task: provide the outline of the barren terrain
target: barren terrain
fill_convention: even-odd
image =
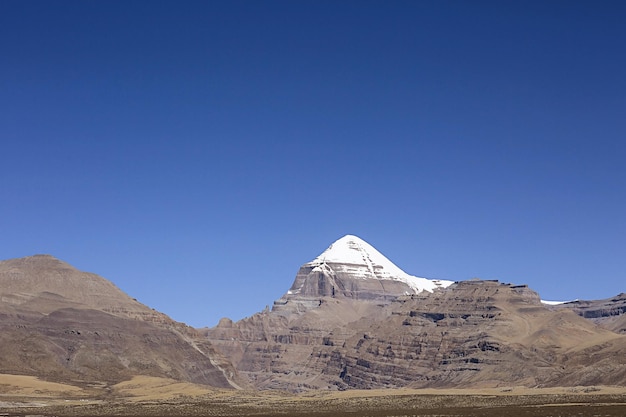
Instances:
[[[156,377],[139,377],[114,385],[74,385],[46,382],[33,377],[0,375],[0,416],[143,416],[147,417],[170,416],[300,416],[310,417],[353,416],[451,416],[489,417],[493,416],[548,417],[592,416],[619,417],[626,415],[626,387],[579,387],[531,389],[520,387],[489,389],[427,389],[357,390],[340,392],[314,391],[296,395],[282,392],[223,390]]]

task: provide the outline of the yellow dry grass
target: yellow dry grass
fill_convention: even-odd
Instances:
[[[418,389],[406,389],[402,388],[396,389],[356,390],[352,390],[337,392],[318,391],[306,393],[302,395],[303,397],[330,398],[344,399],[351,398],[393,396],[445,395],[458,396],[514,396],[572,394],[588,395],[607,394],[615,394],[626,395],[626,387],[600,386],[602,387],[564,387],[542,388],[515,387],[497,388],[474,388],[452,389],[438,389],[434,388]]]
[[[71,385],[45,381],[33,376],[5,374],[0,374],[0,395],[21,396],[35,397],[42,396],[50,397],[51,396],[80,396],[83,390],[79,387]]]
[[[131,401],[154,401],[186,396],[191,397],[196,397],[215,394],[217,390],[206,386],[178,381],[164,378],[145,376],[135,376],[130,380],[119,383],[113,386],[113,391],[116,396],[123,397]]]
[[[512,387],[500,388],[433,389],[389,389],[334,391],[311,391],[300,394],[289,394],[284,392],[270,391],[246,391],[213,389],[205,386],[154,377],[139,376],[114,386],[114,393],[131,401],[143,402],[150,401],[160,401],[180,397],[205,397],[229,399],[238,399],[277,400],[302,401],[324,399],[352,399],[377,397],[398,396],[440,395],[461,396],[515,396],[572,394],[583,395],[612,394],[626,395],[626,387],[601,386],[597,387],[565,387],[543,388]]]
[[[275,391],[246,391],[217,389],[206,386],[162,378],[146,376],[136,376],[129,380],[111,386],[113,397],[126,402],[143,403],[166,401],[172,399],[202,399],[202,397],[215,399],[220,398],[226,401],[236,401],[277,402],[286,401],[295,402],[325,399],[332,400],[402,396],[446,395],[455,396],[520,396],[574,394],[583,396],[587,395],[608,394],[626,395],[626,387],[613,386],[581,387],[532,388],[522,387],[448,389],[390,389],[335,391],[311,391],[300,394],[291,394]],[[94,398],[98,390],[93,387],[87,389],[71,385],[45,381],[32,376],[0,374],[0,397],[15,397],[65,400],[69,398]]]

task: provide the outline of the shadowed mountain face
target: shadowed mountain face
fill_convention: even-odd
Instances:
[[[110,282],[94,274],[82,272],[55,258],[43,254],[0,262],[0,373],[35,375],[49,380],[98,382],[113,383],[138,375],[160,376],[229,388],[235,373],[230,364],[216,353],[208,341],[200,340],[195,330],[145,306],[125,294]]]
[[[298,391],[317,388],[332,389],[399,387],[425,387],[594,385],[599,384],[626,384],[626,337],[602,328],[571,311],[548,308],[542,304],[538,295],[527,287],[480,280],[454,283],[443,281],[431,281],[409,276],[357,238],[350,236],[338,240],[324,253],[301,268],[290,290],[274,304],[273,308],[234,323],[226,318],[205,333],[216,349],[232,360],[239,373],[257,387]]]

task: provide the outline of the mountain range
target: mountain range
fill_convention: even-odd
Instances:
[[[47,380],[78,384],[114,384],[137,375],[158,376],[224,388],[278,389],[291,391],[387,388],[615,385],[626,385],[626,293],[604,300],[567,302],[555,305],[544,304],[537,293],[526,286],[481,280],[455,282],[420,278],[405,273],[367,242],[348,234],[300,268],[289,290],[269,308],[237,322],[224,318],[214,328],[196,329],[177,322],[129,297],[104,278],[80,271],[49,255],[38,255],[0,262],[0,374],[34,375]]]

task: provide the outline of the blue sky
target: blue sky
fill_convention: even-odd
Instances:
[[[626,3],[619,1],[423,1],[227,1],[4,1],[0,2],[0,260],[45,252],[106,278],[142,302],[196,327],[215,324],[223,316],[239,319],[260,310],[287,291],[300,265],[312,259],[344,234],[358,234],[410,274],[458,281],[477,277],[531,285],[545,299],[604,298],[626,291],[626,52]]]

